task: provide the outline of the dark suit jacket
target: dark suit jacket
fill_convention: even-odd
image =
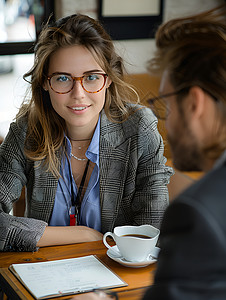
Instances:
[[[158,262],[154,285],[149,289],[144,297],[144,300],[150,299],[153,300],[159,299],[166,300],[221,300],[226,299],[226,162],[224,161],[221,165],[215,168],[207,175],[179,196],[166,210],[161,228],[160,241],[161,249]]]

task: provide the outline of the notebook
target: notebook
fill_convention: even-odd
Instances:
[[[87,292],[97,289],[106,289],[125,286],[129,285],[125,282],[101,261],[94,255],[90,255],[76,258],[58,260],[43,262],[12,264],[9,268],[10,270],[20,281],[36,299],[45,299],[55,297]]]

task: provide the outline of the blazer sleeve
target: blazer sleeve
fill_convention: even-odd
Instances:
[[[138,145],[137,149],[138,153],[137,169],[136,174],[136,185],[133,203],[134,207],[141,207],[140,212],[135,215],[135,222],[138,224],[143,224],[148,223],[159,228],[165,211],[168,206],[169,200],[168,190],[167,186],[174,172],[173,169],[165,165],[166,159],[164,156],[164,147],[162,138],[157,129],[157,120],[150,109],[144,108],[140,110],[141,117],[138,123]]]
[[[225,233],[212,213],[201,203],[193,199],[182,195],[170,205],[165,214],[161,228],[160,241],[161,250],[159,255],[157,269],[153,286],[149,288],[144,296],[143,300],[151,299],[178,300],[186,300],[195,299],[199,300],[214,299],[221,300],[226,299],[226,254]]]
[[[22,188],[27,183],[26,170],[26,159],[23,152],[24,142],[26,133],[23,127],[21,127],[16,123],[12,123],[8,134],[0,147],[0,251],[35,251],[37,242],[41,237],[47,224],[48,223],[30,218],[20,218],[9,214],[13,207],[13,203],[19,199]]]

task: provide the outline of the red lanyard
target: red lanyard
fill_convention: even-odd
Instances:
[[[79,216],[82,199],[81,200],[82,193],[84,186],[85,180],[86,178],[89,165],[89,162],[91,161],[88,160],[85,168],[81,182],[79,188],[76,198],[75,200],[74,197],[72,178],[71,179],[71,190],[72,196],[71,200],[72,206],[71,206],[69,211],[70,221],[70,226],[74,226],[79,224]],[[71,209],[73,205],[75,208],[75,213],[73,214],[71,213]]]

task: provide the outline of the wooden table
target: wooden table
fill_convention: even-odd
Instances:
[[[90,242],[71,245],[47,247],[40,248],[37,252],[0,252],[0,286],[2,290],[11,300],[18,299],[34,299],[32,295],[27,290],[7,268],[12,264],[18,263],[47,261],[70,258],[91,255],[95,255],[109,267],[126,282],[129,286],[112,289],[118,293],[120,299],[136,300],[141,298],[146,289],[153,281],[154,272],[156,267],[155,264],[140,268],[131,268],[123,266],[109,258],[106,253],[106,249],[101,240],[97,242]],[[68,299],[71,297],[59,297],[58,299]],[[51,299],[57,299],[56,297]]]

